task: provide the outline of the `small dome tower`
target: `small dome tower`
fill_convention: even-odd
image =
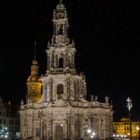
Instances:
[[[38,101],[41,97],[41,91],[42,83],[39,76],[38,77],[38,72],[39,68],[38,63],[36,59],[36,49],[34,52],[34,58],[32,62],[31,71],[31,75],[28,77],[27,82],[27,97],[30,101],[34,103]],[[36,48],[36,44],[35,42],[35,46]]]

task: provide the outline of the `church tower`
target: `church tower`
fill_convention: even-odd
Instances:
[[[47,55],[47,79],[45,76],[42,80],[47,82],[47,87],[48,91],[47,96],[47,100],[57,101],[58,100],[63,98],[63,99],[68,101],[73,100],[73,101],[80,100],[84,97],[86,97],[86,85],[84,77],[84,75],[80,76],[76,74],[75,63],[75,54],[76,50],[75,46],[74,41],[69,39],[68,36],[68,26],[69,28],[67,12],[65,7],[61,0],[59,2],[59,3],[53,13],[53,20],[52,18],[53,24],[53,31],[52,40],[48,43],[48,47],[46,51]],[[53,87],[51,90],[50,87],[49,83],[51,83]],[[53,82],[49,82],[49,81],[53,81]]]
[[[76,50],[74,44],[74,42],[69,40],[68,35],[68,26],[69,28],[67,13],[66,9],[61,0],[58,5],[57,4],[55,11],[54,9],[53,18],[53,34],[51,42],[48,43],[48,49],[46,50],[47,54],[47,64],[48,64],[47,68],[47,72],[50,73],[75,73],[75,54]]]
[[[35,103],[36,102],[40,99],[41,95],[41,91],[42,83],[39,76],[38,75],[39,66],[38,65],[38,61],[36,59],[36,52],[34,52],[35,54],[34,53],[34,58],[32,62],[31,71],[31,75],[28,77],[27,82],[27,102],[31,102]]]
[[[69,39],[68,34],[68,29],[69,25],[67,12],[65,7],[61,0],[60,0],[55,9],[53,13],[53,33],[51,41],[48,42],[48,46],[46,50],[47,56],[47,68],[46,73],[42,76],[38,78],[38,66],[35,58],[31,67],[31,74],[29,77],[27,82],[28,90],[27,96],[31,101],[24,103],[26,104],[21,103],[20,116],[21,139],[44,140],[86,140],[92,138],[99,140],[106,140],[112,137],[112,129],[113,115],[112,106],[109,102],[109,98],[105,96],[105,102],[99,102],[97,95],[89,101],[87,99],[86,101],[87,91],[85,76],[83,73],[79,74],[76,72],[75,63],[75,54],[76,50],[74,41]],[[42,95],[41,92],[41,85],[42,87]]]

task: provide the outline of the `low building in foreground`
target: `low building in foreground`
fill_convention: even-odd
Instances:
[[[121,120],[117,122],[113,122],[114,134],[113,133],[114,138],[124,138],[128,139],[130,136],[130,126],[129,119],[127,118],[122,118]],[[136,121],[135,123],[135,121],[131,121],[132,135],[132,139],[138,139],[139,135],[140,122]]]
[[[16,105],[12,105],[9,101],[8,103],[4,103],[2,99],[0,97],[0,140],[14,140],[18,139],[17,135],[15,135],[19,133],[19,115],[18,111],[19,107]]]

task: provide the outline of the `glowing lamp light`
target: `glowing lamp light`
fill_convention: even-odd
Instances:
[[[95,136],[95,132],[92,132],[92,135]]]
[[[93,138],[95,136],[92,135],[89,137]]]
[[[87,133],[90,134],[91,133],[91,129],[87,129]]]
[[[63,124],[60,124],[61,127],[63,127]]]
[[[130,135],[130,133],[127,133],[127,135]]]
[[[140,129],[138,125],[136,128],[136,130],[138,130],[139,132]]]
[[[124,135],[124,139],[125,138],[128,136]]]
[[[114,135],[113,133],[113,137],[116,137],[115,133]]]

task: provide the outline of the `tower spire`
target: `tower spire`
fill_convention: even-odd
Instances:
[[[33,103],[38,101],[40,99],[41,95],[41,84],[42,86],[39,75],[38,74],[39,69],[38,62],[36,58],[36,41],[33,42],[34,51],[32,63],[31,68],[31,73],[27,80],[27,96],[30,101],[31,99],[31,103],[32,101]]]
[[[62,4],[62,0],[60,0],[59,3]]]
[[[34,60],[36,60],[36,41],[34,41]]]
[[[34,41],[34,57],[32,63],[33,65],[37,65],[38,63],[36,57],[36,41]]]

